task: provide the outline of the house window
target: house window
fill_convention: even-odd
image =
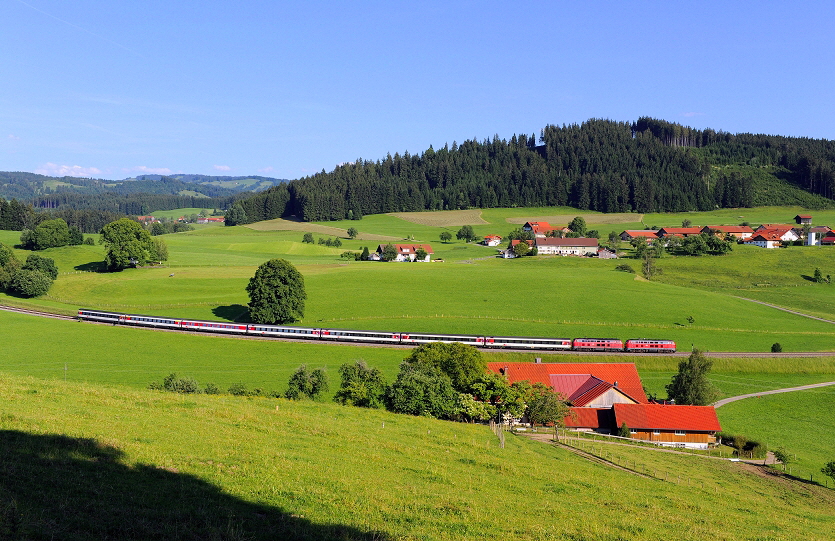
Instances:
[[[676,436],[685,436],[685,431],[681,430],[676,430],[675,433]]]
[[[635,429],[630,429],[630,434],[637,434],[638,431]]]
[[[653,430],[653,435],[660,435],[660,430]]]

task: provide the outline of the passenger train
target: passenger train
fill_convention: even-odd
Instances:
[[[585,338],[548,338],[417,333],[334,329],[311,327],[234,323],[230,323],[117,313],[86,309],[79,309],[78,320],[85,320],[127,325],[197,331],[296,339],[306,339],[326,341],[416,345],[438,342],[452,343],[457,342],[481,348],[545,350],[652,353],[675,353],[676,343],[670,340],[640,339],[631,339],[624,342],[619,339]]]

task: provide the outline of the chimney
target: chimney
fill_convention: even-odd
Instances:
[[[535,358],[535,363],[537,364],[541,364],[542,362],[542,358],[538,357]]]
[[[618,386],[618,381],[615,381],[613,385],[614,385],[615,388],[619,387]]]

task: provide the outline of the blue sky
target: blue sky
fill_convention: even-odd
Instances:
[[[415,153],[468,139],[509,138],[515,133],[537,134],[545,125],[578,123],[593,117],[629,121],[647,115],[700,128],[835,139],[835,2],[536,2],[353,2],[197,1],[0,0],[0,170],[119,179],[143,173],[193,173],[297,178],[359,158],[375,160],[395,151]]]

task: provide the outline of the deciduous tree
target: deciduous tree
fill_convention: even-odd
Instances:
[[[120,271],[135,263],[142,264],[148,261],[153,249],[153,244],[150,234],[138,222],[125,218],[106,224],[101,231],[101,239],[106,249],[105,261],[109,271]]]
[[[583,217],[577,216],[568,224],[568,228],[573,232],[581,236],[584,236],[587,230],[586,222]]]
[[[288,388],[285,394],[285,398],[296,400],[307,398],[315,400],[324,392],[328,389],[327,375],[323,369],[319,369],[309,370],[306,365],[302,365],[292,374],[288,382]]]
[[[718,396],[718,391],[708,378],[713,362],[698,349],[694,349],[688,359],[680,362],[677,373],[666,387],[668,398],[678,404],[701,405],[708,405],[714,402]]]
[[[465,240],[466,242],[470,242],[476,238],[474,231],[471,225],[463,225],[456,234],[456,238],[460,240]]]
[[[246,288],[250,298],[249,307],[250,318],[257,323],[265,323],[269,324],[293,322],[303,318],[306,294],[303,276],[291,263],[283,259],[273,259],[259,266]]]
[[[376,368],[370,368],[363,359],[351,363],[347,363],[340,366],[339,370],[341,378],[340,388],[334,396],[334,401],[347,405],[372,408],[381,408],[384,404],[386,385],[381,372]]]

